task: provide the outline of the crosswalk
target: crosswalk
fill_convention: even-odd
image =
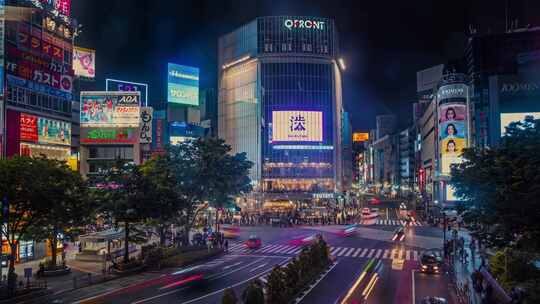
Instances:
[[[397,220],[391,219],[387,220],[381,219],[377,219],[376,224],[377,225],[397,226],[404,226],[406,225],[406,221],[404,220]],[[417,221],[413,221],[408,225],[413,226],[423,226],[421,222]]]
[[[421,254],[418,250],[402,248],[400,249],[369,248],[345,247],[335,246],[337,247],[330,247],[330,254],[337,257],[360,258],[389,259],[413,260],[418,261]],[[234,243],[229,249],[231,253],[252,254],[287,255],[296,255],[300,253],[302,249],[302,246],[297,246],[278,244],[265,245],[258,249],[252,250],[247,248],[241,243]],[[442,256],[441,252],[434,251],[437,256]]]

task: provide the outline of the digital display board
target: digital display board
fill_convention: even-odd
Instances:
[[[80,143],[91,144],[133,144],[137,142],[137,133],[135,128],[81,128]]]
[[[136,92],[141,92],[140,96],[141,100],[140,104],[147,107],[148,93],[148,85],[143,83],[132,82],[128,81],[112,79],[106,79],[106,91],[113,91]]]
[[[272,111],[272,135],[271,142],[323,142],[323,113],[320,111]]]
[[[369,140],[369,133],[367,132],[354,132],[353,135],[353,142],[364,142]]]
[[[81,92],[80,113],[80,121],[81,127],[139,127],[140,113],[140,92]]]
[[[45,144],[71,145],[71,123],[27,114],[21,112],[19,123],[20,121],[20,139],[24,141]]]
[[[74,47],[73,52],[73,66],[74,74],[77,76],[89,78],[95,78],[95,50],[78,47]]]
[[[540,112],[532,112],[530,113],[502,113],[500,114],[501,136],[504,136],[506,132],[506,127],[507,127],[513,122],[524,122],[526,118],[530,117],[534,119],[540,119]]]
[[[461,156],[463,149],[467,147],[468,131],[467,93],[467,89],[466,85],[460,84],[455,84],[451,85],[443,86],[438,90],[439,106],[438,110],[439,150],[441,158],[440,172],[444,175],[449,175],[451,170],[451,165],[461,163],[463,160]]]
[[[199,106],[199,69],[197,68],[170,63],[168,64],[167,91],[168,102],[170,103],[195,106]]]

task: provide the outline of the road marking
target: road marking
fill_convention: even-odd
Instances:
[[[389,251],[387,248],[384,252],[383,257],[383,259],[388,259],[389,257]]]
[[[373,255],[375,251],[375,249],[371,249],[369,255],[368,253],[368,258],[371,258]]]
[[[285,254],[291,254],[298,249],[297,247],[293,246],[290,247],[292,248],[287,248],[286,250],[281,253]]]
[[[338,256],[342,256],[345,252],[347,249],[348,248],[344,247],[338,252],[336,252],[337,257]]]
[[[417,261],[418,261],[418,252],[416,250],[413,252],[414,260]]]
[[[246,268],[263,260],[265,258],[260,258],[255,261],[246,265],[237,268],[228,272],[227,272],[220,274],[216,274],[215,276],[211,276],[207,278],[210,280],[215,280],[226,276],[230,274],[241,270]]]
[[[367,247],[366,249],[364,249],[361,255],[360,256],[360,257],[364,257],[367,253],[369,250]]]
[[[410,252],[411,254],[410,250],[406,250],[406,260],[410,260],[411,258]]]
[[[235,266],[237,266],[243,263],[241,262],[239,262],[237,263],[223,267],[224,270],[226,270]]]
[[[357,248],[353,255],[351,256],[353,257],[357,257],[360,252],[362,249],[363,248]]]
[[[412,281],[411,279],[412,283],[412,304],[415,304],[416,303],[415,298],[415,279],[414,275],[415,271],[414,269],[410,272],[412,272]]]
[[[251,269],[249,272],[252,272],[256,270],[265,266],[266,265],[268,264],[266,263],[264,263]]]
[[[299,247],[295,249],[292,253],[292,254],[296,254],[295,255],[300,253],[301,252],[303,248],[301,247]]]
[[[378,249],[376,254],[375,257],[377,259],[379,259],[381,255],[383,250],[382,249]]]
[[[356,248],[350,248],[346,254],[345,252],[345,256],[350,256],[351,254],[355,249]]]
[[[325,272],[306,292],[304,292],[302,296],[296,299],[295,299],[294,303],[300,303],[311,291],[312,290],[325,278],[327,274],[331,272],[338,263],[339,262],[337,262]],[[183,303],[186,304],[187,302]]]
[[[287,246],[285,245],[281,245],[276,247],[275,247],[267,251],[264,252],[267,253],[275,253],[280,251],[285,248],[287,248]]]

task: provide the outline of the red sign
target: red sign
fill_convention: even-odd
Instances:
[[[20,139],[24,141],[37,142],[38,142],[38,126],[37,124],[38,118],[35,116],[22,113],[20,115]]]
[[[156,147],[158,150],[162,149],[162,121],[164,120],[158,119],[156,122]]]

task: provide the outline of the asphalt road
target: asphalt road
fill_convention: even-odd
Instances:
[[[400,223],[399,213],[396,208],[399,204],[384,202],[380,209],[388,208],[389,218],[396,222],[377,222],[373,225],[359,228],[357,232],[349,236],[342,236],[343,226],[310,226],[289,228],[265,227],[241,227],[239,240],[231,242],[229,254],[195,265],[205,270],[208,279],[202,284],[194,284],[186,281],[185,269],[170,269],[154,278],[118,288],[104,294],[81,297],[78,303],[219,303],[225,289],[233,288],[238,296],[251,280],[266,275],[277,264],[284,264],[301,251],[300,241],[321,232],[337,262],[330,271],[301,299],[300,303],[360,303],[359,299],[367,299],[367,303],[417,303],[425,296],[442,296],[448,298],[447,278],[443,275],[430,276],[415,272],[419,267],[419,258],[424,250],[440,247],[442,234],[437,228],[423,226],[421,223],[406,229],[405,238],[402,242],[392,241],[393,232]],[[262,239],[263,246],[257,250],[248,250],[240,243],[254,233]]]

